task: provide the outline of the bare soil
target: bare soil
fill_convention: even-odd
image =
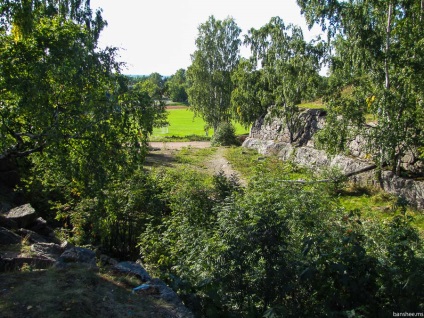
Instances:
[[[184,109],[188,108],[188,106],[178,105],[170,105],[165,107],[167,108],[165,109]]]
[[[187,142],[150,142],[149,145],[153,150],[157,150],[157,149],[166,151],[167,150],[179,150],[183,148],[183,147],[202,148],[207,148],[211,147],[211,143],[208,141],[191,141]]]
[[[224,153],[224,149],[226,148],[220,147],[214,156],[208,161],[205,164],[209,171],[213,172],[213,174],[218,174],[221,170],[227,178],[232,177],[230,176],[235,175],[238,179],[241,185],[246,186],[247,182],[243,179],[242,179],[240,174],[235,170],[233,169],[231,165],[223,155]]]
[[[193,141],[189,142],[150,142],[149,145],[151,151],[150,152],[146,159],[147,165],[156,165],[171,166],[175,161],[174,157],[176,152],[184,147],[199,148],[207,148],[211,147],[211,143],[208,141]],[[247,183],[240,175],[237,171],[233,169],[231,165],[224,157],[225,147],[219,147],[215,155],[203,164],[211,174],[216,174],[222,171],[228,177],[235,175],[239,180],[241,184],[245,186]]]

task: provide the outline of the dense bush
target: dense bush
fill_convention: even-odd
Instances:
[[[214,317],[355,317],[383,317],[399,311],[417,312],[424,305],[423,278],[423,250],[419,236],[407,217],[402,214],[386,224],[361,219],[360,211],[344,211],[324,192],[313,186],[281,185],[266,171],[258,171],[258,175],[244,191],[221,175],[215,176],[212,184],[195,173],[186,172],[183,177],[176,178],[163,175],[168,190],[167,203],[172,211],[159,222],[153,219],[140,238],[141,251],[145,261],[156,266],[199,316]]]
[[[221,122],[218,126],[214,133],[214,134],[211,139],[211,141],[212,145],[217,146],[223,146],[238,145],[239,143],[237,138],[236,138],[234,126],[229,122]]]
[[[152,218],[158,220],[169,213],[169,208],[163,195],[164,191],[153,175],[141,170],[135,170],[129,175],[124,175],[120,178],[111,178],[101,191],[92,195],[84,194],[78,191],[77,185],[70,183],[61,187],[59,192],[56,184],[51,185],[33,181],[26,189],[26,197],[38,211],[44,212],[43,217],[54,217],[62,227],[63,238],[75,244],[92,244],[101,247],[105,253],[117,258],[134,260],[140,255],[137,246],[138,238]]]

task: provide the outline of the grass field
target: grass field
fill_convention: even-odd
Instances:
[[[167,109],[168,115],[168,121],[170,125],[167,127],[155,128],[151,137],[151,141],[159,141],[173,136],[180,137],[176,139],[193,139],[194,136],[198,136],[205,139],[209,139],[213,135],[213,130],[209,129],[207,135],[204,129],[206,123],[199,117],[194,117],[194,113],[187,107],[183,107],[179,108]],[[244,129],[240,124],[234,124],[236,129],[236,134],[239,135],[248,134],[249,130]]]

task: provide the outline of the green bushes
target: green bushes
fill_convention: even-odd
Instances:
[[[213,317],[260,317],[264,315],[268,317],[383,317],[399,311],[417,312],[424,303],[424,292],[419,288],[423,283],[423,251],[419,236],[406,217],[395,217],[391,223],[383,224],[361,218],[360,211],[347,211],[338,207],[328,194],[317,187],[303,187],[295,184],[281,185],[268,174],[259,172],[246,189],[240,188],[234,180],[225,181],[222,175],[215,176],[212,183],[197,173],[187,172],[180,178],[170,177],[165,173],[161,177],[167,185],[167,203],[172,212],[160,221],[152,219],[146,230],[140,237],[141,252],[146,262],[155,266],[200,316]]]
[[[424,266],[422,240],[413,226],[401,199],[394,208],[398,209],[391,221],[386,223],[362,217],[359,210],[342,209],[334,195],[339,189],[323,187],[321,183],[281,183],[281,174],[275,173],[275,166],[257,164],[247,188],[241,187],[236,178],[227,178],[221,173],[211,177],[196,170],[184,169],[170,169],[154,170],[150,173],[140,170],[125,178],[111,180],[99,195],[81,197],[71,184],[56,208],[64,213],[58,216],[68,217],[73,240],[77,242],[99,244],[109,253],[122,258],[132,259],[141,255],[152,275],[160,276],[179,292],[182,298],[198,316],[211,317],[342,317],[384,317],[396,312],[418,312],[424,303],[423,278]],[[285,166],[287,174],[293,169]]]
[[[239,142],[235,134],[235,129],[233,125],[229,122],[223,122],[218,125],[218,126],[214,133],[214,134],[211,139],[211,144],[214,146],[222,146],[239,145]]]

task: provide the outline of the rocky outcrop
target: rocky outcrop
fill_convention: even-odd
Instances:
[[[97,270],[98,268],[96,264],[96,256],[95,252],[89,249],[81,247],[71,247],[63,252],[60,256],[55,264],[55,267],[63,269],[73,265],[87,267],[88,269]]]
[[[8,245],[19,244],[21,241],[21,237],[13,232],[5,228],[1,227],[0,228],[0,246],[3,245]]]
[[[142,289],[140,287],[140,297],[152,297],[160,299],[166,306],[169,313],[174,317],[194,317],[190,310],[186,308],[176,292],[158,278],[152,278],[139,261],[135,262],[119,262],[105,255],[101,255],[97,258],[96,252],[88,248],[74,246],[66,241],[62,243],[55,237],[53,230],[44,219],[38,216],[36,211],[28,203],[14,208],[4,204],[0,213],[0,272],[7,272],[25,270],[55,268],[61,271],[66,271],[71,268],[81,268],[98,271],[97,262],[99,261],[110,274],[130,276],[136,277],[139,281],[145,283]]]
[[[121,262],[113,266],[112,269],[115,273],[134,276],[138,278],[143,284],[134,288],[133,287],[133,292],[143,296],[151,296],[159,298],[166,302],[172,306],[175,317],[194,317],[192,313],[185,307],[182,301],[175,291],[172,289],[161,280],[157,278],[152,279],[142,265],[140,261],[135,262]]]
[[[59,245],[60,241],[55,237],[54,232],[47,224],[45,220],[38,217],[34,208],[29,204],[25,204],[14,208],[11,208],[3,214],[0,214],[0,244],[2,257],[0,263],[0,271],[10,271],[17,270],[25,264],[33,268],[41,269],[51,267],[59,258],[62,253],[64,253],[67,247]]]
[[[11,209],[5,216],[9,219],[17,223],[19,227],[24,228],[25,228],[32,224],[37,218],[37,216],[34,208],[29,204],[26,204],[21,206]]]
[[[371,171],[376,168],[375,163],[369,160],[364,136],[371,127],[366,127],[362,135],[357,135],[347,143],[348,155],[342,154],[331,156],[324,151],[315,147],[314,136],[325,124],[325,112],[321,110],[306,110],[299,115],[300,121],[296,132],[290,135],[281,118],[266,116],[257,120],[251,129],[250,135],[243,144],[244,147],[256,149],[260,154],[277,156],[283,160],[290,160],[297,164],[316,170],[324,169],[332,167],[336,168],[354,181],[362,184],[379,186],[386,191],[404,197],[413,205],[421,209],[424,209],[424,182],[410,179],[401,178],[388,171],[384,171],[381,175],[381,179],[377,180]],[[422,163],[416,159],[416,154],[411,152],[402,157],[402,167],[412,172],[422,171]]]
[[[136,263],[126,261],[128,262],[121,262],[115,265],[112,269],[117,272],[131,275],[136,277],[140,279],[141,281],[146,282],[152,279],[151,278],[151,277],[141,264],[140,262],[136,262]]]
[[[40,257],[53,261],[58,261],[61,255],[64,251],[64,249],[61,245],[53,243],[36,243],[30,246],[30,248],[31,252],[39,256]]]
[[[1,214],[0,215],[0,226],[10,229],[14,229],[13,230],[20,228],[18,226],[18,223],[13,220],[8,218],[5,216]]]
[[[6,272],[15,271],[20,269],[24,266],[28,266],[32,269],[43,269],[51,267],[54,263],[54,261],[47,259],[35,257],[24,257],[8,258],[4,258],[0,256],[0,272]]]
[[[291,133],[284,123],[281,118],[275,117],[269,115],[259,118],[252,126],[249,137],[254,139],[265,140],[271,140],[277,142],[290,143],[300,147],[306,145],[311,141],[313,136],[318,130],[322,128],[325,123],[325,118],[326,112],[318,109],[311,109],[300,113],[296,126],[296,130]],[[273,111],[271,108],[270,115]]]

